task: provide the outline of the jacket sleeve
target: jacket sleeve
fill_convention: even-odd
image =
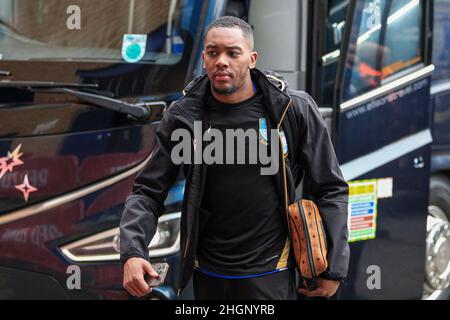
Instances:
[[[300,142],[298,146],[298,157],[304,169],[304,180],[303,191],[306,198],[310,198],[317,203],[322,217],[327,238],[328,256],[328,270],[320,276],[332,280],[344,280],[347,275],[350,252],[348,241],[348,229],[347,225],[348,213],[348,197],[349,187],[342,174],[337,159],[327,128],[318,107],[312,97],[303,92],[297,97],[300,107]]]
[[[167,196],[169,190],[177,178],[179,170],[179,165],[175,165],[171,159],[171,151],[173,147],[173,143],[170,136],[175,128],[175,120],[168,110],[166,111],[161,121],[156,130],[155,137],[155,144],[149,161],[143,170],[139,173],[135,179],[132,192],[127,198],[125,203],[125,207],[120,224],[120,250],[122,263],[132,257],[140,257],[148,260],[149,256],[147,248],[157,229],[158,218],[164,213],[165,209],[164,202]]]

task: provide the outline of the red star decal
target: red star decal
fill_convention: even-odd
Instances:
[[[6,173],[7,171],[12,172],[14,167],[20,165],[24,164],[23,163],[20,159],[23,153],[20,153],[21,144],[11,153],[9,151],[7,157],[4,157],[0,158],[0,180]]]
[[[25,202],[27,202],[29,197],[29,194],[38,190],[38,189],[33,186],[29,184],[28,176],[26,175],[25,175],[23,184],[15,186],[16,189],[22,192],[23,196],[24,196]]]

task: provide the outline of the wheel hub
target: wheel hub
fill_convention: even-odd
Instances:
[[[429,288],[429,291],[443,290],[450,286],[450,223],[446,218],[445,213],[440,208],[430,205],[427,223],[427,246],[426,255],[427,255],[425,268],[426,270],[426,284]]]

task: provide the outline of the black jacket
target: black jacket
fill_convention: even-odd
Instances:
[[[289,150],[285,158],[280,150],[280,167],[276,176],[277,188],[281,200],[287,211],[287,206],[295,201],[295,189],[303,179],[303,197],[316,201],[322,214],[328,242],[328,256],[329,268],[321,277],[336,280],[343,280],[347,274],[349,259],[348,232],[347,227],[348,185],[343,178],[325,123],[316,104],[306,92],[288,90],[286,94],[276,86],[259,70],[252,70],[252,77],[263,97],[263,103],[267,109],[268,129],[284,130]],[[171,161],[171,151],[176,142],[171,142],[171,132],[178,128],[189,129],[193,137],[193,122],[202,120],[202,110],[210,91],[210,84],[206,75],[195,80],[185,90],[185,96],[174,103],[167,109],[156,131],[156,139],[151,158],[142,172],[136,177],[132,194],[127,198],[120,226],[121,261],[125,262],[129,257],[140,257],[148,259],[148,246],[156,231],[158,219],[165,211],[164,202],[170,188],[177,178],[180,167]],[[180,231],[181,241],[181,268],[178,291],[178,295],[188,282],[193,269],[198,236],[199,208],[204,188],[205,165],[200,164],[182,165],[186,180],[185,192],[182,207],[182,214]]]

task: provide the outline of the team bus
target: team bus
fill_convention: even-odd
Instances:
[[[123,270],[119,258],[119,224],[125,200],[131,189],[134,177],[147,163],[154,144],[156,128],[167,105],[181,97],[184,86],[203,72],[201,54],[205,27],[218,16],[231,15],[247,20],[254,29],[256,49],[260,54],[258,68],[274,71],[286,80],[290,88],[307,91],[315,98],[326,122],[344,175],[350,186],[348,220],[351,257],[348,277],[336,295],[337,299],[448,299],[450,282],[450,62],[450,2],[443,0],[282,0],[213,0],[205,1],[183,0],[0,0],[0,299],[130,299],[122,284]],[[157,232],[149,246],[152,263],[167,262],[171,265],[164,285],[154,290],[146,299],[192,299],[192,289],[190,285],[179,295],[175,290],[179,275],[180,212],[185,180],[181,174],[165,201],[166,213],[160,218]]]

